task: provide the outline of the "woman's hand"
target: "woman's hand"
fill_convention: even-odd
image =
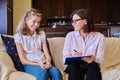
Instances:
[[[91,57],[85,57],[81,59],[85,61],[87,61],[85,62],[91,63],[96,60],[96,57],[92,55]]]
[[[81,52],[74,52],[73,56],[75,57],[79,57],[83,55],[82,54]]]

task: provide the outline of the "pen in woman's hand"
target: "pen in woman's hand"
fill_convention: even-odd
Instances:
[[[78,52],[76,51],[78,50],[74,49],[75,52]]]
[[[78,50],[74,49],[74,53],[75,51],[74,56],[77,57],[78,57],[82,55],[82,53],[77,51]]]

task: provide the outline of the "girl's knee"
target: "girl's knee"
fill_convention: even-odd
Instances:
[[[38,69],[35,74],[37,75],[35,75],[37,78],[37,80],[41,79],[39,80],[41,80],[42,77],[42,80],[48,80],[48,74],[46,69]]]
[[[52,67],[50,70],[50,72],[54,73],[55,74],[60,74],[60,72],[56,67]]]
[[[62,76],[60,72],[56,67],[53,67],[49,70],[50,76],[52,79],[53,80],[62,80]]]
[[[25,66],[25,72],[26,72],[34,76],[39,80],[38,78],[42,77],[43,78],[47,78],[48,74],[46,69],[36,66]],[[43,79],[46,80],[48,79]]]

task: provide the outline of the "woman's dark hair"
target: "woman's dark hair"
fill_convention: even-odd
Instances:
[[[90,13],[87,9],[78,9],[74,11],[73,12],[70,17],[72,20],[73,15],[77,14],[77,15],[83,19],[86,19],[87,21],[86,27],[84,28],[84,32],[89,32],[94,31],[94,26],[93,19]]]

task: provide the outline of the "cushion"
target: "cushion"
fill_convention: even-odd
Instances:
[[[15,68],[19,71],[24,71],[23,65],[22,64],[19,58],[16,46],[14,42],[14,38],[9,36],[3,35],[1,35],[1,38],[5,48],[7,52],[13,61]]]
[[[53,38],[47,38],[49,43],[50,51],[51,51],[52,59],[54,60],[55,66],[61,70],[62,72],[64,69],[63,58],[63,54],[62,54],[64,42],[65,38],[63,37],[55,37]]]
[[[48,40],[46,38],[46,40],[48,51],[51,57],[51,63],[54,67],[55,66],[51,53]]]

